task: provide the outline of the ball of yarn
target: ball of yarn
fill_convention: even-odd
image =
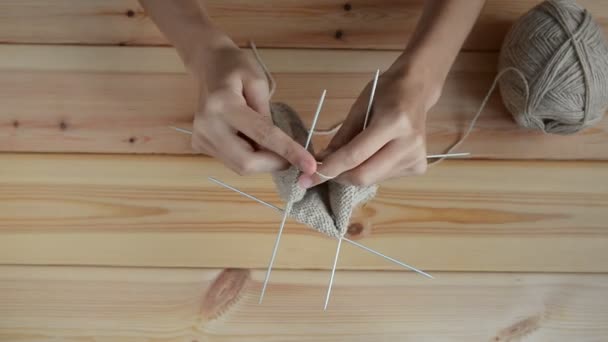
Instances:
[[[599,26],[593,21],[589,12],[573,1],[563,0],[548,0],[535,7],[518,20],[511,28],[502,46],[499,61],[499,70],[515,69],[520,72],[506,72],[499,82],[503,102],[518,124],[524,127],[541,130],[546,133],[571,134],[600,121],[608,107],[608,44]]]

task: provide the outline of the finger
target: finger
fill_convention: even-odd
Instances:
[[[315,174],[310,177],[301,176],[299,183],[301,187],[306,188],[316,185],[328,180],[326,177],[336,177],[360,165],[370,158],[388,143],[393,137],[393,132],[389,128],[379,124],[376,125],[372,124],[369,128],[357,135],[348,143],[334,152],[328,155],[322,162],[319,168],[318,173],[322,175]]]
[[[248,142],[234,134],[223,137],[221,144],[218,144],[218,157],[231,169],[240,175],[248,175],[258,173],[264,173],[284,169],[286,161],[273,153],[265,151],[254,151]]]
[[[279,171],[284,170],[290,166],[289,162],[272,152],[268,151],[254,151],[255,159],[255,168],[257,172],[266,173]]]
[[[428,168],[428,162],[426,158],[426,157],[421,159],[413,165],[398,174],[398,176],[416,176],[424,174]]]
[[[323,158],[335,151],[349,142],[358,134],[363,130],[363,125],[365,113],[367,109],[367,105],[369,100],[370,87],[368,86],[363,91],[355,101],[355,102],[351,107],[348,114],[341,127],[332,139],[325,150],[319,156]]]
[[[205,125],[201,123],[201,120],[195,119],[191,139],[191,145],[194,152],[212,156],[216,156],[216,146],[214,139],[207,137],[207,130],[203,129]],[[230,127],[220,127],[210,130],[214,132],[221,131],[229,131]]]
[[[206,139],[197,136],[193,136],[191,140],[191,147],[194,153],[207,155],[212,156],[214,155],[215,147],[214,149],[213,145],[207,142]]]
[[[360,186],[369,186],[390,179],[398,177],[420,175],[426,171],[427,163],[425,147],[415,143],[404,146],[403,142],[397,140],[393,140],[386,145],[376,154],[355,169],[346,172],[335,179],[337,183]]]
[[[241,145],[248,155],[248,156],[243,157],[249,159],[249,165],[245,165],[244,168],[250,170],[250,173],[264,173],[277,171],[286,169],[289,165],[289,162],[273,152],[256,148],[248,137],[242,137],[237,134],[238,143]]]
[[[244,82],[243,89],[244,96],[246,100],[248,106],[257,112],[261,114],[266,116],[270,116],[270,97],[268,85],[267,81],[260,79],[253,80]]]
[[[232,112],[227,116],[230,124],[236,129],[244,134],[261,146],[283,158],[306,174],[310,174],[316,172],[316,161],[313,156],[300,145],[281,130],[266,118],[247,107]]]
[[[398,157],[402,151],[402,146],[399,146],[395,141],[391,141],[383,147],[377,153],[357,167],[344,173],[336,178],[335,181],[342,184],[361,186],[369,186],[397,175],[400,170],[399,165],[400,161]]]

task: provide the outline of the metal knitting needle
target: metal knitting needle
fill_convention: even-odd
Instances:
[[[288,216],[291,209],[292,203],[288,202],[284,211],[280,226],[279,231],[276,238],[275,243],[270,261],[268,267],[266,275],[259,299],[259,304],[261,304],[263,300],[268,283],[271,273],[274,262],[278,249],[283,230]],[[307,150],[310,144],[314,130],[324,102],[327,90],[323,90],[323,92],[319,101],[311,126],[304,148]]]
[[[372,89],[371,90],[365,117],[364,122],[363,129],[367,128],[368,118],[372,108],[373,102],[374,96],[375,98],[375,93],[379,77],[380,71],[380,69],[377,69],[374,78],[372,85]]]
[[[283,209],[280,208],[270,203],[263,201],[260,199],[254,196],[244,192],[217,179],[213,177],[208,177],[209,180],[221,186],[238,193],[248,198],[266,206],[270,208],[278,211],[283,212]]]
[[[177,127],[173,126],[168,126],[168,127],[173,129],[179,132],[187,134],[192,135],[192,131],[191,131]]]
[[[422,275],[429,278],[434,279],[431,275],[425,272],[410,265],[404,263],[398,260],[391,257],[385,255],[373,249],[363,245],[355,241],[349,239],[345,237],[342,237],[343,240],[353,245],[373,254],[381,257],[385,259]],[[279,212],[283,212],[283,209],[274,205],[254,196],[244,192],[217,179],[212,177],[208,177],[211,181],[223,187],[238,193],[265,206],[275,210]]]
[[[463,153],[456,153],[444,154],[428,155],[427,158],[429,159],[436,158],[440,158],[447,157],[445,158],[459,157],[463,157],[468,156],[471,154],[467,152]],[[167,126],[170,128],[182,133],[192,135],[192,131],[185,129],[173,126]],[[324,177],[328,179],[333,179],[330,177],[321,175]],[[323,164],[320,162],[318,162],[318,164]]]
[[[391,257],[385,255],[377,251],[350,239],[343,237],[343,239],[351,244],[367,251],[371,253],[386,259],[401,266],[431,279],[434,279],[434,277],[426,272],[425,272],[410,265],[404,263]]]
[[[343,238],[341,235],[338,239],[338,243],[336,251],[332,268],[332,270],[328,287],[325,300],[324,307],[324,311],[327,310],[328,305],[330,297],[334,279],[339,255]]]
[[[470,155],[470,153],[469,152],[465,152],[463,153],[457,153],[443,154],[427,155],[427,159],[439,158],[450,157],[465,157]]]
[[[327,290],[326,295],[324,306],[324,311],[327,310],[328,305],[330,297],[335,276],[336,269],[342,242],[343,236],[344,235],[340,234],[335,254],[333,265]],[[369,117],[372,107],[379,77],[380,71],[378,68],[374,76],[374,77],[366,111],[364,119],[363,130],[366,129]]]

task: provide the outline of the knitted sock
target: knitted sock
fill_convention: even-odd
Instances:
[[[286,210],[290,209],[289,216],[299,222],[309,226],[320,232],[333,237],[340,237],[345,234],[353,211],[356,207],[372,199],[376,195],[377,186],[362,187],[340,184],[331,180],[312,188],[304,190],[296,184],[300,171],[292,165],[289,169],[273,173],[272,176],[281,197],[287,203]],[[288,105],[281,103],[272,103],[271,108],[273,123],[295,140],[304,146],[308,133],[297,113]],[[312,143],[308,150],[314,154]]]

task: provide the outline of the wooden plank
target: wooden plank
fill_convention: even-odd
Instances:
[[[62,264],[144,266],[227,267],[262,268],[267,264],[280,218],[276,212],[209,182],[206,176],[217,176],[232,185],[281,206],[269,176],[238,177],[208,158],[147,156],[0,154],[0,264]],[[608,163],[590,162],[535,162],[451,161],[433,167],[426,176],[396,180],[382,184],[379,195],[354,217],[351,228],[354,238],[375,249],[427,270],[478,271],[608,272]],[[330,268],[336,242],[306,227],[289,222],[276,261],[277,268],[325,269]],[[343,269],[396,269],[384,260],[348,245],[343,248],[339,266]]]
[[[342,48],[402,49],[414,29],[422,8],[423,0],[398,1],[394,0],[303,0],[293,1],[271,0],[258,1],[236,0],[206,0],[206,4],[217,25],[223,28],[238,43],[244,46],[251,40],[264,47],[309,47]],[[80,1],[76,0],[66,0],[54,1],[52,7],[42,0],[5,0],[0,3],[0,41],[12,43],[38,43],[134,45],[159,45],[168,43],[135,0]],[[541,0],[489,0],[465,47],[468,50],[497,50],[511,23]],[[601,0],[578,0],[580,4],[587,8],[608,34],[608,4]]]
[[[172,48],[15,46],[0,46],[0,73],[0,151],[41,152],[160,153],[191,154],[189,138],[166,128],[172,124],[189,127],[196,103],[194,82],[183,73],[183,67]],[[320,123],[320,127],[329,127],[342,119],[352,103],[375,69],[387,67],[396,56],[396,52],[297,50],[270,49],[261,51],[263,58],[274,72],[279,85],[274,99],[292,104],[308,122],[323,88],[327,88],[329,94]],[[473,153],[476,158],[501,159],[608,159],[608,119],[575,136],[551,136],[518,129],[496,93],[473,133],[460,150]],[[440,102],[432,109],[427,122],[427,141],[429,153],[442,152],[461,135],[480,103],[495,75],[496,55],[483,53],[463,53],[457,61],[449,77]]]
[[[327,271],[276,271],[273,275],[264,303],[258,306],[257,299],[265,272],[234,269],[223,271],[207,269],[143,269],[52,267],[0,267],[0,339],[8,341],[60,340],[68,342],[93,341],[218,341],[443,341],[601,341],[608,333],[608,314],[607,309],[608,275],[561,274],[440,273],[434,281],[410,274],[391,272],[338,272],[329,311],[322,312],[323,295],[327,284]]]

